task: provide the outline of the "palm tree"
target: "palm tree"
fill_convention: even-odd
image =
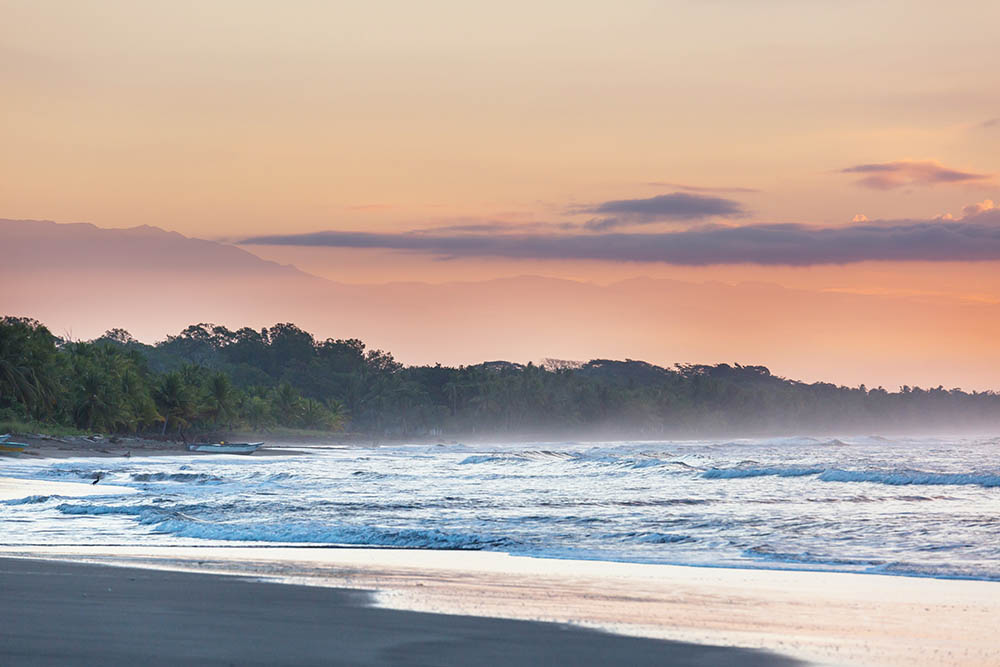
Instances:
[[[138,429],[140,425],[156,423],[164,418],[157,412],[155,403],[151,395],[148,379],[130,365],[122,374],[120,380],[122,391],[127,408],[129,422],[128,426],[133,432]]]
[[[344,403],[334,398],[329,398],[326,402],[326,407],[330,416],[329,427],[330,430],[339,431],[344,428],[348,420],[348,412]]]
[[[96,426],[104,430],[113,431],[128,421],[126,411],[116,395],[113,387],[106,381],[110,378],[104,377],[95,370],[90,370],[81,379],[81,387],[80,396],[74,409],[74,420],[78,426],[84,427],[88,430],[93,430]]]
[[[30,411],[37,405],[42,396],[42,389],[39,384],[37,376],[32,368],[26,364],[24,359],[18,355],[8,352],[3,345],[4,341],[0,337],[0,398],[21,402]]]
[[[155,398],[164,419],[163,426],[161,433],[165,434],[169,423],[174,423],[183,437],[183,429],[188,426],[197,413],[197,406],[190,387],[185,383],[180,373],[172,372],[163,376],[160,384],[155,391]]]
[[[288,426],[292,426],[297,423],[302,409],[302,400],[297,391],[288,382],[282,382],[276,389],[272,391],[270,398],[275,415],[281,425]]]
[[[342,411],[342,406],[339,402],[334,400],[329,403],[334,409],[328,407],[315,399],[305,398],[301,403],[300,423],[303,427],[316,429],[339,430],[343,425],[344,417]]]
[[[53,363],[56,352],[55,339],[47,329],[36,321],[25,318],[3,317],[0,321],[0,406],[5,402],[19,402],[33,415],[38,417],[55,402],[56,385],[53,373]]]
[[[235,391],[229,378],[226,374],[220,372],[213,375],[209,379],[207,389],[207,414],[216,425],[221,422],[227,425],[231,425],[236,411],[235,404],[236,400]]]
[[[273,416],[269,402],[260,396],[250,396],[244,403],[242,407],[242,412],[247,423],[253,430],[259,431],[269,426],[273,423]]]

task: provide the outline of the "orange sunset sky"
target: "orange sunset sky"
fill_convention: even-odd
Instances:
[[[92,223],[102,228],[151,226],[224,243],[339,283],[472,282],[528,275],[605,285],[640,277],[734,286],[718,303],[719,311],[752,303],[768,325],[747,333],[751,346],[730,335],[713,348],[658,349],[651,341],[670,334],[670,319],[657,320],[633,355],[660,363],[746,361],[802,378],[889,385],[908,382],[1000,389],[1000,357],[994,349],[1000,321],[1000,2],[709,0],[685,2],[263,2],[250,0],[73,2],[0,0],[0,218]],[[836,328],[863,334],[782,340],[782,325],[797,315],[752,285],[774,285],[820,296],[845,294],[884,298],[907,310],[905,326],[871,328],[869,305],[838,310]],[[529,321],[515,347],[469,346],[430,324],[409,334],[426,341],[403,361],[467,363],[502,354],[529,358],[625,352],[616,347],[534,345]],[[38,312],[19,312],[67,329],[70,311],[40,306]],[[168,323],[122,322],[151,338],[168,334]],[[262,307],[253,317],[266,324],[280,316]],[[13,294],[17,277],[5,274],[6,291]],[[549,336],[558,322],[538,320]],[[341,336],[332,324],[317,335]],[[50,272],[40,280],[71,280]],[[178,310],[177,322],[198,318]]]

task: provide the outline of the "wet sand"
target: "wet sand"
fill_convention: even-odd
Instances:
[[[1000,665],[1000,637],[994,629],[1000,614],[1000,582],[974,581],[826,572],[715,568],[530,558],[490,552],[200,542],[178,546],[51,545],[0,546],[0,596],[7,614],[0,633],[0,664],[127,664],[135,662],[133,635],[166,657],[157,665],[180,659],[201,664],[227,664],[219,650],[235,651],[234,664],[294,663],[339,664],[505,664],[780,664],[779,655],[825,665],[942,666]],[[0,501],[52,494],[69,495],[133,491],[122,487],[0,478]],[[260,662],[232,637],[263,637],[298,658],[283,660],[270,653]],[[562,640],[567,637],[588,647],[581,655]],[[232,576],[253,577],[252,592],[231,587],[251,583]],[[764,658],[743,648],[772,651]],[[127,582],[131,589],[116,588],[114,581]]]
[[[692,567],[514,557],[503,553],[343,547],[218,545],[161,547],[0,547],[0,555],[152,568],[199,573],[238,574],[281,582],[370,592],[377,607],[402,611],[538,621],[600,630],[623,635],[707,645],[760,649],[818,664],[906,667],[940,665],[991,666],[1000,664],[1000,637],[994,629],[1000,613],[1000,583],[844,573]]]
[[[2,558],[0,562],[0,589],[3,593],[5,615],[0,640],[0,662],[6,665],[234,665],[583,665],[786,666],[797,662],[772,653],[620,636],[558,624],[399,611],[370,607],[368,593],[343,589],[261,582],[240,577],[33,560]]]
[[[94,458],[148,457],[167,456],[218,456],[218,453],[188,452],[186,443],[175,441],[158,441],[135,438],[108,439],[94,440],[76,436],[61,438],[55,438],[44,436],[19,436],[14,437],[19,442],[27,442],[30,446],[23,453],[7,455],[11,458],[36,459],[60,459],[81,457]],[[308,454],[308,450],[278,443],[268,443],[250,455],[256,457],[298,455]]]
[[[80,483],[32,480],[4,477],[0,477],[0,501],[4,501],[28,498],[34,496],[58,495],[72,497],[111,494],[134,494],[137,490],[127,487],[108,485]]]

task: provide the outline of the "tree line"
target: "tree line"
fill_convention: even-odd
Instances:
[[[775,376],[765,367],[734,364],[658,366],[640,361],[593,360],[583,363],[550,360],[539,365],[495,361],[466,366],[404,366],[385,351],[369,349],[357,339],[319,339],[290,323],[257,330],[197,323],[153,346],[137,341],[126,331],[113,328],[97,339],[85,342],[62,340],[34,319],[6,317],[0,319],[0,421],[50,424],[97,432],[167,435],[186,438],[200,433],[239,430],[266,431],[275,427],[349,432],[376,437],[511,435],[526,437],[690,437],[807,432],[868,432],[921,429],[966,431],[1000,426],[1000,394],[905,386],[896,391],[800,382]]]

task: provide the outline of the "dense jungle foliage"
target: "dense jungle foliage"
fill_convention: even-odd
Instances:
[[[491,362],[459,367],[401,365],[388,352],[367,349],[361,340],[320,340],[290,323],[259,330],[195,324],[155,345],[143,344],[121,329],[112,329],[94,341],[63,341],[34,319],[5,317],[0,322],[0,422],[33,422],[107,433],[140,433],[189,437],[197,433],[281,427],[351,432],[376,437],[507,435],[524,437],[637,438],[824,432],[870,432],[921,429],[966,431],[1000,426],[1000,394],[903,387],[896,391],[803,383],[776,377],[763,366],[717,365],[680,365],[667,369],[639,361],[594,360],[584,363],[549,361],[540,365]]]

